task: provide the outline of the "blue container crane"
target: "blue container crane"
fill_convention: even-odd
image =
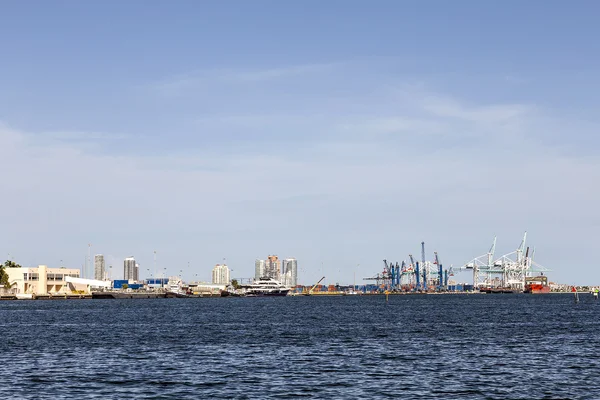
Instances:
[[[409,257],[411,261],[411,265],[413,266],[415,270],[416,280],[416,290],[420,290],[420,281],[419,266],[418,262],[415,262],[413,257],[412,254],[409,254]]]
[[[438,290],[442,291],[444,287],[443,274],[443,268],[441,263],[440,262],[439,257],[437,252],[434,252],[435,256],[435,260],[434,264],[437,264],[438,268],[438,280],[439,284],[438,286]]]

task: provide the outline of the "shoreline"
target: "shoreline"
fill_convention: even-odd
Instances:
[[[228,298],[245,297],[243,296],[204,296],[200,295],[178,296],[174,294],[164,293],[108,292],[97,292],[97,294],[77,294],[55,295],[24,295],[20,294],[6,295],[0,295],[0,301],[24,301],[39,300],[43,301],[54,300],[108,300],[131,299],[181,298]],[[525,293],[488,293],[477,291],[472,292],[402,292],[374,293],[346,294],[339,292],[325,292],[318,294],[311,294],[309,295],[300,293],[287,295],[282,297],[351,297],[374,296],[404,296],[427,295],[492,295],[490,296],[523,294]],[[573,294],[573,292],[549,292],[544,295],[558,294]],[[587,294],[594,295],[590,292],[586,291],[576,293],[580,294]],[[541,294],[531,294],[537,296]]]

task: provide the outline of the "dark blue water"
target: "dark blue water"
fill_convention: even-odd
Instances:
[[[143,398],[286,398],[297,397],[339,399],[368,398],[514,398],[600,398],[600,334],[598,320],[600,304],[585,294],[576,305],[571,295],[452,295],[444,296],[390,296],[387,305],[383,296],[116,300],[10,301],[0,302],[0,388],[11,398],[96,398],[100,399]]]

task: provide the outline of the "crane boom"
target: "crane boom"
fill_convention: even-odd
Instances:
[[[325,276],[323,276],[316,284],[312,286],[308,293],[310,294],[325,278]]]
[[[411,265],[414,271],[416,269],[416,265],[413,257],[412,254],[409,254],[409,257],[411,261]]]

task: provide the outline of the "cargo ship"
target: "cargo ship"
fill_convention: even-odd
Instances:
[[[548,280],[546,276],[541,275],[539,276],[526,278],[525,283],[524,293],[539,294],[550,293],[550,288],[548,284]]]

